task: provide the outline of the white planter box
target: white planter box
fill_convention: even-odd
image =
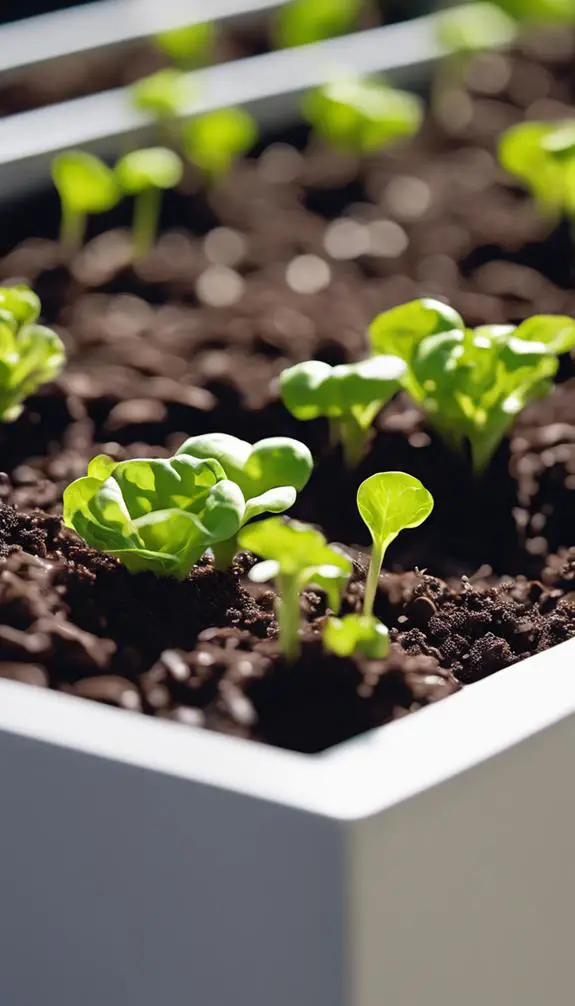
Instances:
[[[102,707],[80,699],[0,681],[0,1003],[4,1006],[544,1006],[573,1006],[572,936],[575,920],[575,805],[571,773],[575,758],[575,640],[521,663],[428,709],[317,756],[303,756]],[[299,92],[322,81],[335,62],[363,72],[382,70],[408,77],[433,56],[431,20],[426,18],[405,26],[384,29],[298,51],[283,52],[208,71],[202,109],[237,102],[252,106],[263,122],[294,114]],[[43,180],[54,151],[85,143],[110,154],[143,127],[119,91],[11,118],[0,123],[0,188],[10,198]]]

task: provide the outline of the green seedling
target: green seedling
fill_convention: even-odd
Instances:
[[[379,577],[386,551],[401,531],[419,526],[426,520],[433,510],[434,502],[432,495],[417,478],[402,472],[385,472],[372,475],[360,485],[357,495],[358,510],[371,535],[373,543],[369,570],[365,590],[363,612],[364,616],[372,616]]]
[[[156,35],[154,40],[156,45],[173,63],[186,70],[190,70],[209,63],[214,45],[216,36],[215,24],[209,22],[203,22],[169,30]]]
[[[479,474],[483,473],[501,441],[516,417],[528,403],[549,394],[558,366],[558,357],[575,347],[575,320],[565,316],[534,316],[517,327],[509,325],[491,325],[469,330],[458,314],[446,305],[424,298],[379,315],[369,328],[369,335],[374,353],[391,352],[403,357],[408,369],[402,383],[411,396],[426,412],[429,420],[452,449],[463,451],[469,445],[474,471]]]
[[[298,364],[284,371],[280,378],[280,387],[283,403],[295,418],[303,421],[324,417],[329,419],[331,444],[341,443],[346,466],[356,467],[364,455],[369,441],[374,420],[386,403],[399,389],[401,380],[407,369],[405,362],[397,356],[383,355],[356,364],[331,366],[320,361],[311,361]]]
[[[250,571],[249,576],[254,582],[263,583],[276,579],[279,589],[279,595],[276,606],[279,629],[280,648],[288,661],[294,661],[299,657],[301,650],[299,637],[300,615],[300,594],[303,589],[313,585],[326,592],[330,608],[336,612],[340,609],[342,595],[352,570],[352,561],[334,546],[328,544],[324,536],[311,526],[294,522],[287,523],[277,517],[244,527],[239,535],[239,545],[264,559]]]
[[[467,69],[471,57],[478,52],[509,48],[515,41],[518,33],[518,23],[495,3],[477,0],[469,4],[440,12],[435,17],[437,43],[444,54],[434,81],[432,97],[432,103],[438,115],[447,126],[451,125],[451,113],[444,99],[451,94],[465,91]]]
[[[567,26],[575,23],[575,0],[498,0],[501,7],[520,22],[530,22],[535,24]]]
[[[307,483],[313,470],[313,459],[307,447],[298,441],[284,437],[266,438],[252,445],[247,442],[227,434],[216,433],[189,438],[179,449],[177,455],[203,459],[214,458],[223,468],[227,477],[238,485],[246,501],[246,505],[241,522],[242,526],[263,513],[283,513],[293,505],[299,492]],[[231,566],[239,547],[236,533],[218,543],[212,549],[217,567],[223,569]]]
[[[52,163],[52,178],[59,195],[61,203],[61,226],[60,235],[63,246],[71,253],[77,251],[84,239],[88,216],[107,212],[116,206],[121,197],[120,189],[112,170],[97,157],[83,151],[70,151],[56,156]]]
[[[522,185],[527,188],[542,214],[557,222],[562,216],[575,221],[575,118],[557,123],[527,122],[512,127],[503,134],[499,146],[499,160],[504,169],[521,181]]]
[[[370,79],[349,78],[334,81],[306,95],[302,103],[302,114],[322,139],[340,150],[368,154],[413,136],[419,131],[423,117],[423,103],[417,96],[391,87]]]
[[[142,258],[148,253],[156,240],[160,218],[163,192],[178,186],[183,174],[183,165],[179,156],[169,148],[157,147],[130,152],[117,163],[115,171],[119,185],[124,192],[135,197],[133,229],[133,244],[135,258]]]
[[[64,524],[78,533],[88,545],[118,558],[132,574],[148,570],[156,575],[184,579],[207,549],[235,534],[241,525],[245,509],[244,497],[236,483],[226,479],[222,466],[215,459],[201,460],[185,456],[162,460],[136,459],[118,463],[103,454],[90,461],[87,476],[74,481],[64,492]]]
[[[290,0],[279,9],[273,28],[273,37],[277,48],[283,48],[304,45],[344,34],[353,28],[364,5],[364,0]]]
[[[237,108],[229,108],[211,112],[189,120],[181,126],[181,141],[184,152],[189,161],[209,177],[213,179],[226,174],[237,159],[249,152],[258,139],[258,130],[254,119],[244,110]]]
[[[169,123],[185,112],[189,106],[193,96],[193,89],[191,85],[189,76],[181,70],[174,68],[167,68],[140,80],[131,89],[131,100],[134,107],[139,111],[155,119],[161,123]]]
[[[25,285],[0,289],[0,422],[13,422],[23,411],[23,402],[42,385],[50,381],[59,373],[66,361],[65,348],[59,336],[49,329],[37,323],[41,307],[39,298]]]
[[[362,655],[370,659],[381,659],[387,656],[389,649],[389,632],[386,626],[374,616],[356,613],[352,613],[340,618],[333,617],[328,620],[324,633],[324,645],[327,650],[341,657],[349,657],[355,655]]]

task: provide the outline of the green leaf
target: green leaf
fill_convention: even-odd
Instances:
[[[531,21],[545,25],[561,24],[570,25],[575,23],[575,0],[500,0],[502,7],[520,21]]]
[[[214,24],[210,22],[203,22],[162,32],[156,35],[154,40],[157,47],[168,56],[170,60],[187,68],[208,64],[215,41],[216,31]]]
[[[180,70],[173,68],[168,68],[157,72],[137,82],[131,89],[131,96],[132,104],[137,110],[160,120],[174,118],[186,112],[194,97],[194,89],[188,75]]]
[[[326,141],[342,149],[366,153],[374,152],[400,140],[415,135],[421,126],[423,115],[423,104],[417,96],[384,85],[372,80],[351,78],[334,81],[306,95],[302,104],[302,115]]]
[[[55,156],[52,164],[52,179],[61,199],[75,214],[96,214],[110,211],[120,200],[120,191],[112,170],[97,157],[84,151],[72,151]]]
[[[244,110],[237,108],[230,108],[214,111],[192,119],[183,124],[181,133],[183,148],[188,159],[206,174],[215,177],[220,176],[228,172],[235,160],[249,152],[258,139],[258,130],[254,119]]]
[[[279,563],[281,574],[298,575],[310,567],[334,567],[350,576],[352,568],[351,560],[332,546],[328,545],[325,537],[311,526],[297,522],[285,522],[282,518],[274,517],[258,523],[246,525],[239,534],[239,542],[242,547],[267,560],[273,560]]]
[[[575,346],[575,320],[567,316],[538,315],[524,321],[517,329],[515,334],[518,339],[543,343],[552,352],[559,355],[571,351]]]
[[[344,618],[329,618],[324,633],[324,646],[331,652],[341,657],[349,657],[355,654],[362,654],[369,659],[381,659],[387,656],[389,649],[389,632],[386,626],[374,616],[368,616],[356,613],[347,614]]]
[[[292,486],[282,486],[277,488],[271,489],[257,496],[251,498],[247,501],[244,519],[245,523],[264,513],[282,513],[289,509],[296,502],[297,494],[296,489]]]
[[[182,179],[183,173],[183,164],[180,157],[173,151],[167,148],[157,147],[133,151],[125,155],[116,165],[115,172],[119,184],[124,191],[132,196],[153,188],[165,190],[176,187]]]
[[[352,28],[362,8],[364,0],[291,0],[280,7],[274,25],[273,34],[277,47],[281,48],[305,45],[343,34]]]
[[[416,527],[422,524],[432,512],[434,504],[432,495],[417,478],[405,473],[393,471],[375,474],[364,481],[359,487],[357,498],[359,512],[371,535],[374,542],[387,548],[402,530]]]
[[[368,328],[368,336],[374,353],[396,355],[409,364],[420,341],[425,337],[455,330],[464,331],[465,326],[459,314],[446,303],[427,298],[422,298],[397,307],[378,315]]]
[[[539,122],[525,122],[512,127],[505,132],[499,142],[499,160],[504,169],[519,179],[530,191],[544,214],[556,217],[562,213],[571,214],[573,209],[569,179],[575,160],[575,154],[572,149],[574,122],[566,122],[558,124]]]
[[[511,46],[517,38],[518,30],[517,23],[494,3],[475,0],[475,2],[440,13],[436,16],[436,30],[438,41],[443,48],[452,53],[466,53],[501,47]]]
[[[39,300],[28,287],[21,286],[12,288],[0,288],[0,421],[13,422],[21,413],[24,400],[54,378],[63,367],[66,357],[64,345],[58,335],[49,329],[34,322],[40,311]]]
[[[33,323],[38,319],[41,309],[40,298],[27,286],[22,284],[9,287],[0,287],[0,314],[16,323],[16,327]]]

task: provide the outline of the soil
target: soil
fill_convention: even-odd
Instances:
[[[311,753],[407,714],[575,634],[575,552],[571,552],[575,481],[575,362],[564,358],[554,394],[524,410],[481,483],[473,482],[466,459],[449,455],[409,400],[400,395],[383,412],[369,454],[358,471],[349,474],[329,449],[323,423],[296,424],[277,400],[277,377],[288,362],[315,357],[334,364],[366,353],[366,324],[381,310],[423,294],[447,298],[471,324],[520,320],[534,313],[575,313],[571,245],[567,227],[551,228],[498,168],[494,155],[499,130],[525,116],[563,116],[575,97],[574,38],[566,33],[552,45],[542,36],[510,56],[484,56],[469,67],[470,97],[458,96],[458,129],[441,127],[430,119],[414,144],[361,161],[326,151],[301,130],[271,139],[208,194],[190,177],[186,193],[165,202],[165,232],[147,262],[131,267],[126,209],[104,221],[83,252],[68,263],[54,240],[58,211],[53,197],[41,195],[5,213],[4,234],[35,234],[0,260],[0,280],[27,279],[42,296],[46,322],[59,328],[69,350],[69,366],[57,381],[34,396],[20,420],[0,430],[0,555],[0,675],[137,711]],[[129,575],[116,561],[86,548],[59,520],[62,490],[102,450],[118,458],[169,455],[188,435],[218,429],[252,440],[273,434],[298,436],[312,447],[317,469],[292,514],[322,526],[329,538],[348,548],[356,564],[343,611],[357,610],[361,602],[369,541],[355,511],[354,488],[373,471],[401,469],[421,477],[437,499],[433,517],[418,530],[404,533],[388,553],[375,608],[392,630],[392,654],[384,661],[342,660],[323,654],[320,637],[326,615],[324,597],[311,591],[302,596],[303,657],[291,667],[278,656],[272,592],[252,586],[245,576],[251,560],[241,555],[233,571],[221,575],[204,560],[183,583]]]

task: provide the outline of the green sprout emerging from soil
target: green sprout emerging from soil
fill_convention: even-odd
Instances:
[[[226,174],[237,159],[249,152],[258,139],[258,129],[254,120],[247,112],[239,108],[229,108],[214,111],[189,120],[181,126],[181,141],[183,150],[189,161],[206,175],[213,179]]]
[[[215,25],[211,22],[203,22],[169,30],[156,35],[154,41],[157,47],[175,64],[185,70],[190,70],[209,63],[216,36]]]
[[[400,381],[407,369],[405,362],[397,356],[377,356],[355,364],[332,367],[320,361],[311,361],[295,365],[282,373],[280,380],[281,393],[284,404],[294,417],[303,421],[325,416],[329,420],[332,444],[341,443],[346,465],[353,468],[360,462],[367,448],[374,420],[386,403],[399,389]]]
[[[17,419],[24,409],[22,403],[42,385],[53,379],[64,366],[66,358],[64,345],[56,333],[37,323],[41,307],[39,298],[26,286],[0,287],[0,422],[11,422]]]
[[[52,178],[59,195],[61,203],[61,240],[63,245],[71,254],[77,251],[84,241],[88,215],[104,213],[114,208],[120,200],[121,193],[113,171],[97,157],[84,151],[70,151],[56,156],[52,163]]]
[[[341,657],[348,657],[361,654],[369,659],[381,659],[388,655],[389,649],[389,630],[376,616],[357,613],[352,613],[340,618],[333,617],[328,620],[324,633],[324,645],[327,650]]]
[[[273,31],[274,39],[278,48],[283,48],[304,45],[323,40],[343,34],[352,29],[364,4],[364,0],[291,0],[281,7],[276,18]]]
[[[299,492],[307,483],[313,470],[313,459],[307,447],[298,441],[284,437],[266,438],[252,445],[247,442],[227,434],[216,433],[189,438],[179,449],[176,455],[202,459],[215,458],[225,472],[227,478],[231,480],[240,488],[246,503],[240,526],[244,525],[263,513],[283,513],[293,505]],[[223,569],[230,567],[239,548],[236,532],[213,545],[212,549],[217,567]]]
[[[294,522],[288,523],[277,517],[244,527],[239,535],[239,545],[265,560],[251,569],[249,576],[254,582],[265,583],[273,579],[277,580],[279,591],[276,607],[279,629],[279,641],[281,650],[288,661],[295,661],[302,651],[299,636],[300,620],[300,594],[305,588],[313,585],[326,592],[330,608],[337,612],[341,604],[342,595],[352,570],[352,561],[334,546],[328,544],[326,538],[311,526]]]
[[[433,510],[434,502],[432,495],[417,478],[402,472],[385,472],[372,475],[360,485],[357,495],[357,503],[360,515],[369,530],[373,543],[370,564],[365,591],[363,613],[367,618],[372,618],[379,577],[387,549],[401,531],[419,526],[426,520]]]
[[[90,461],[87,475],[70,484],[64,492],[64,524],[79,534],[89,546],[118,558],[132,574],[148,570],[156,575],[184,579],[207,549],[236,534],[241,525],[245,509],[244,497],[236,483],[226,478],[222,466],[214,459],[202,460],[184,456],[163,460],[136,459],[118,463],[103,454]]]
[[[145,257],[153,245],[157,235],[164,191],[176,187],[182,179],[183,165],[179,156],[169,148],[156,147],[134,151],[125,155],[118,163],[115,170],[119,185],[124,192],[135,197],[133,231],[134,257],[139,258]]]
[[[464,452],[469,445],[474,471],[479,474],[483,473],[504,436],[517,416],[527,404],[550,393],[559,363],[558,357],[575,347],[575,320],[565,316],[534,316],[517,327],[509,325],[491,325],[469,330],[457,313],[440,302],[423,299],[396,308],[377,317],[370,327],[369,334],[374,353],[390,352],[402,356],[408,368],[402,382],[404,387],[425,411],[431,423],[450,448]]]
[[[499,158],[501,165],[527,188],[543,215],[556,222],[563,217],[575,222],[575,119],[555,123],[527,122],[512,127],[504,133],[499,146]]]
[[[413,136],[419,131],[423,117],[423,103],[417,96],[391,87],[370,79],[349,78],[335,81],[307,94],[302,102],[302,114],[323,140],[341,150],[365,154],[373,153],[387,146]]]

